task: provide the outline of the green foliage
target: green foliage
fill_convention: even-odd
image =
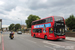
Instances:
[[[14,32],[15,28],[15,24],[11,24],[9,27],[10,32],[12,29]]]
[[[34,15],[30,14],[32,15],[29,15],[27,21],[26,19],[27,28],[31,28],[31,25],[32,21],[39,20],[41,18],[38,16]]]
[[[75,19],[74,15],[70,15],[70,17],[69,18],[65,20],[67,26],[71,29],[75,29]]]
[[[21,25],[19,24],[10,24],[9,29],[11,31],[16,31],[20,29],[21,29]]]
[[[17,31],[17,30],[21,29],[21,25],[20,24],[16,24],[15,27],[15,31]]]

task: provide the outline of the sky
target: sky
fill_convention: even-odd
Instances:
[[[15,24],[19,23],[23,25],[23,24],[26,25],[25,20],[27,20],[28,16],[31,14],[39,16],[41,18],[43,18],[51,16],[61,16],[65,18],[65,19],[69,17],[69,16],[73,14],[74,16],[75,14],[75,0],[0,0],[0,19],[2,19],[2,25],[6,26],[7,24],[7,26],[13,23]]]

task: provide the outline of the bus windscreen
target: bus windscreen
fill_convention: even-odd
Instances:
[[[64,22],[63,18],[61,17],[54,17],[55,22],[56,21],[60,21]]]

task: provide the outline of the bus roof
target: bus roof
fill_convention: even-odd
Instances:
[[[34,22],[45,19],[51,17],[62,17],[60,16],[51,16],[41,19],[33,21],[31,22]]]

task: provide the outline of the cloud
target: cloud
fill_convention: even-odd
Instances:
[[[70,16],[68,15],[75,14],[74,9],[75,11],[75,0],[2,0],[2,2],[0,2],[1,3],[0,6],[0,19],[3,19],[3,23],[1,24],[6,25],[10,25],[12,23],[16,23],[14,24],[19,23],[21,23],[21,19],[22,21],[22,24],[26,24],[25,21],[30,14],[36,15],[40,17],[40,18],[44,18],[50,16],[54,16],[52,15],[57,16],[61,16],[65,18],[68,18]],[[20,19],[18,19],[19,17]]]
[[[2,1],[0,1],[0,5],[3,5],[5,3]]]
[[[5,12],[1,10],[0,9],[0,14],[5,14]]]
[[[9,25],[2,25],[2,28],[9,27]]]
[[[53,8],[56,7],[60,7],[65,6],[63,7],[70,5],[68,6],[75,4],[74,1],[75,0],[61,0],[63,1],[59,0],[52,0],[54,1],[48,0],[38,0],[32,1],[33,0],[29,1],[28,2],[29,9],[30,8],[34,10],[41,9]]]

